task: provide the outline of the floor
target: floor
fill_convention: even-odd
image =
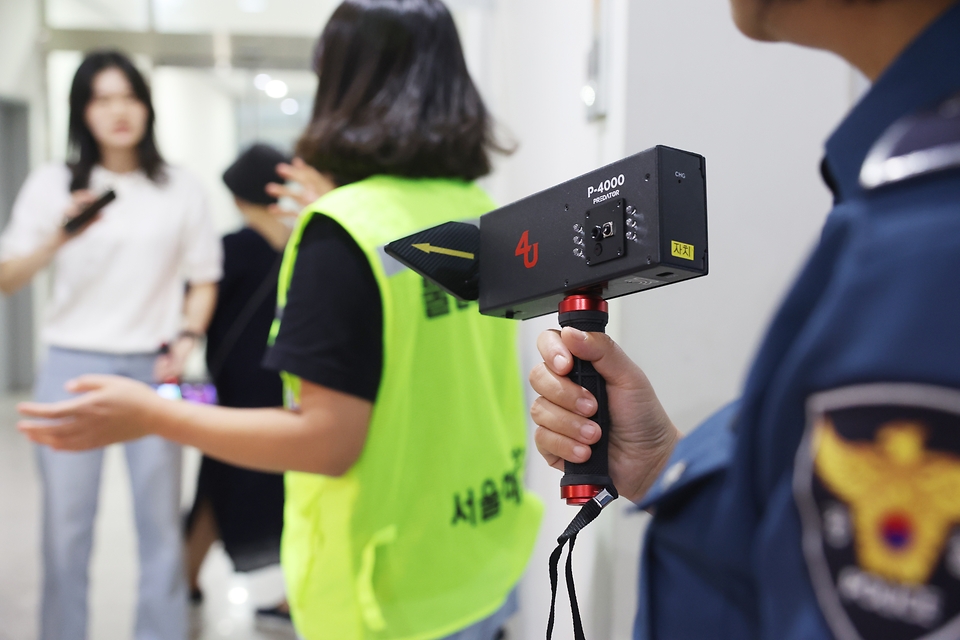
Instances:
[[[37,635],[37,612],[40,584],[39,530],[39,486],[32,447],[15,429],[17,401],[26,397],[0,396],[0,640],[35,640]],[[98,640],[131,640],[137,575],[136,540],[131,513],[131,502],[122,450],[112,447],[107,453],[103,475],[91,570],[90,617],[89,637]],[[217,546],[209,554],[201,572],[200,582],[205,594],[205,604],[192,612],[192,640],[294,640],[296,636],[288,625],[265,627],[254,622],[254,608],[273,605],[282,595],[282,577],[278,567],[247,574],[236,574],[221,547]],[[184,504],[188,504],[199,459],[196,451],[185,451]]]
[[[16,432],[15,403],[27,396],[0,396],[0,640],[36,640],[40,582],[39,515],[40,495],[32,445]],[[122,450],[114,447],[106,452],[91,571],[91,614],[88,637],[94,640],[131,640],[137,576],[136,540],[132,519],[132,507]],[[621,640],[630,638],[636,599],[636,570],[644,520],[632,505],[624,504],[614,508],[581,536],[575,561],[579,593],[589,636]],[[250,574],[235,574],[222,548],[213,548],[200,573],[206,604],[192,612],[193,640],[296,640],[291,627],[265,628],[256,626],[253,613],[256,607],[273,605],[282,595],[282,578],[278,567]],[[507,638],[543,638],[550,593],[546,560],[556,544],[555,537],[571,519],[570,510],[556,499],[557,473],[543,465],[534,464],[528,478],[528,489],[540,494],[547,507],[538,545],[521,586],[521,613],[508,623]],[[190,504],[200,455],[190,449],[185,452],[183,506]],[[554,640],[574,639],[563,584],[558,598],[559,612]]]

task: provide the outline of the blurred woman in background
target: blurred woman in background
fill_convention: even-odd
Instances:
[[[155,144],[153,107],[145,79],[125,55],[110,50],[88,54],[76,72],[70,92],[70,162],[50,164],[33,171],[17,197],[10,223],[0,239],[0,289],[9,294],[28,283],[39,270],[52,266],[52,290],[41,332],[46,354],[34,388],[35,400],[50,401],[66,399],[65,382],[78,375],[93,373],[116,374],[150,384],[179,377],[188,354],[205,332],[216,300],[216,284],[221,274],[221,250],[200,184],[192,175],[165,163]],[[41,609],[41,640],[76,640],[86,638],[88,571],[104,450],[65,454],[39,445],[37,457],[43,488],[43,591]],[[128,442],[124,448],[132,486],[140,565],[139,593],[135,637],[144,640],[183,640],[186,636],[186,602],[179,514],[181,453],[178,445],[154,435]],[[118,196],[93,221],[71,235],[62,225],[109,188]]]

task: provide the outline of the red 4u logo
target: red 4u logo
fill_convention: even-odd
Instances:
[[[529,244],[529,231],[524,231],[516,248],[515,252],[515,256],[523,256],[523,261],[526,268],[532,268],[537,264],[538,258],[538,243]]]

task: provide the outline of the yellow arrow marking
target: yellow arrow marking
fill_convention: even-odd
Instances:
[[[469,252],[461,251],[440,247],[436,247],[428,243],[418,243],[416,244],[412,244],[412,246],[426,253],[436,253],[472,260],[475,258],[474,254]]]

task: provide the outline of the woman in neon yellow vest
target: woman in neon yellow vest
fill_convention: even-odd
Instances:
[[[287,246],[280,275],[277,316],[265,365],[282,371],[287,409],[231,409],[160,400],[150,387],[125,379],[94,375],[71,382],[70,391],[86,394],[55,405],[23,404],[26,416],[68,418],[62,426],[26,420],[19,426],[32,439],[57,448],[81,449],[155,433],[238,465],[288,472],[282,558],[295,627],[306,640],[493,638],[516,606],[513,591],[532,552],[541,513],[539,500],[524,491],[525,418],[513,323],[481,316],[472,305],[457,302],[385,256],[380,248],[387,242],[452,218],[474,219],[494,206],[472,180],[490,171],[488,152],[493,146],[489,116],[468,74],[452,17],[439,0],[349,0],[338,7],[320,37],[316,61],[319,83],[312,120],[298,146],[298,153],[337,186],[305,208]]]

